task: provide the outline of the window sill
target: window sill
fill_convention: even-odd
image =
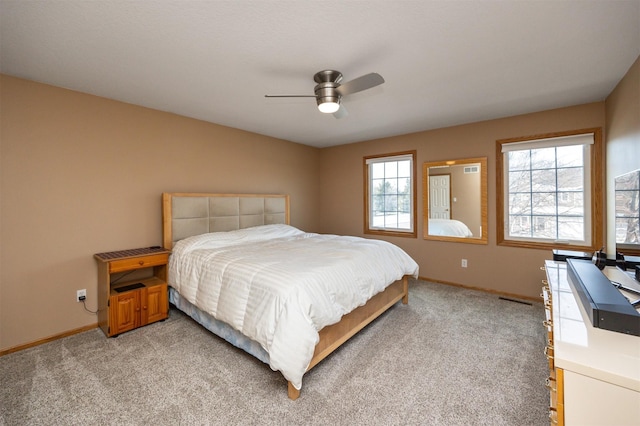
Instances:
[[[410,231],[405,232],[399,231],[379,230],[365,229],[364,234],[376,235],[391,236],[397,237],[412,238],[417,238],[417,232],[415,231],[412,232]]]
[[[515,240],[504,240],[498,242],[498,246],[514,247],[523,248],[537,249],[548,250],[556,249],[560,250],[583,251],[589,252],[601,249],[593,246],[571,244],[555,243],[531,242]]]

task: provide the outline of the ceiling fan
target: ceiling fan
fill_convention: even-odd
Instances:
[[[315,95],[264,95],[268,98],[289,97],[315,97],[317,102],[318,108],[322,113],[333,113],[334,117],[341,118],[346,116],[347,112],[341,102],[343,96],[355,93],[369,89],[384,83],[383,77],[376,73],[370,73],[359,77],[342,84],[341,81],[343,77],[341,72],[333,70],[325,70],[317,72],[314,76],[314,80],[317,84],[314,89]]]

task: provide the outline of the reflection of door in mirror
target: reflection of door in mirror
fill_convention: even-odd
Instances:
[[[486,157],[423,163],[423,200],[424,238],[433,240],[463,242],[478,244],[487,244],[487,206]]]
[[[429,180],[430,196],[429,217],[433,219],[450,219],[450,174],[434,176],[430,175]]]

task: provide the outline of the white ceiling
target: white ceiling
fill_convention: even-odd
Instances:
[[[254,1],[126,0],[0,0],[0,69],[3,73],[317,147],[323,147],[604,100],[640,54],[640,0],[409,1],[341,0],[307,1],[260,0]],[[327,68],[342,71],[345,81],[376,71],[387,80],[383,85],[342,99],[350,115],[340,120],[318,111],[313,98],[267,99],[264,94],[313,94],[313,73]]]

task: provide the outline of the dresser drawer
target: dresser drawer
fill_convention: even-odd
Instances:
[[[150,267],[160,265],[164,265],[168,263],[168,256],[167,252],[162,254],[152,255],[141,257],[137,257],[126,259],[117,260],[109,262],[109,272],[112,273]]]

